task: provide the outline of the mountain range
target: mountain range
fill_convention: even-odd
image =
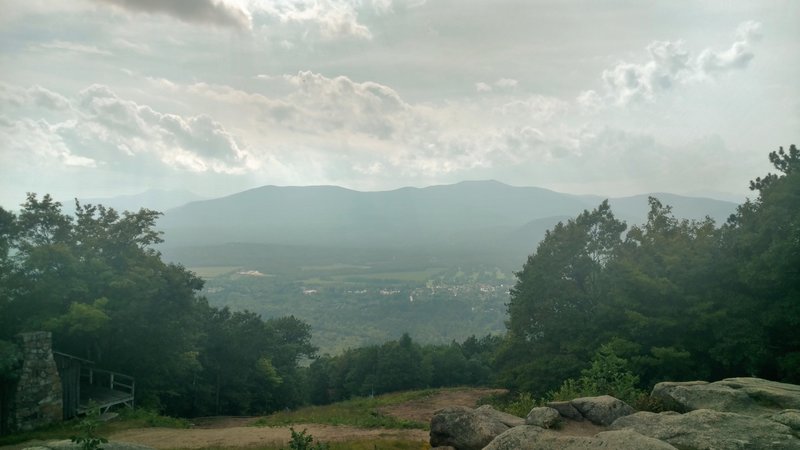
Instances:
[[[527,252],[556,222],[574,217],[583,210],[595,208],[605,197],[572,195],[535,187],[515,187],[495,181],[468,181],[456,184],[375,192],[362,192],[334,186],[287,187],[264,186],[220,198],[195,201],[167,210],[157,226],[165,232],[166,246],[173,247],[222,244],[230,242],[350,248],[489,248],[501,251],[516,249],[523,241]],[[649,209],[647,199],[651,195],[672,206],[676,218],[701,219],[707,215],[720,223],[736,210],[736,203],[699,197],[689,197],[666,193],[608,198],[615,215],[630,225],[644,222]]]

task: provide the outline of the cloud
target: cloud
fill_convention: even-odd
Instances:
[[[102,3],[110,4],[129,11],[152,14],[164,14],[188,23],[206,24],[243,30],[250,30],[252,26],[251,19],[249,12],[243,8],[221,0],[96,0]]]
[[[517,86],[518,84],[518,80],[507,78],[502,78],[497,80],[494,84],[498,87],[503,88],[512,88]]]
[[[14,118],[4,118],[0,123],[0,143],[7,157],[15,159],[14,164],[44,165],[59,164],[92,168],[103,167],[123,171],[136,170],[158,172],[166,169],[202,173],[236,174],[255,169],[258,163],[252,159],[242,143],[220,123],[207,115],[184,116],[162,112],[119,96],[106,85],[93,85],[83,90],[72,100],[38,86],[24,88],[0,83],[0,101],[17,107]],[[41,118],[44,110],[51,111],[48,120]]]
[[[296,125],[305,129],[328,130],[344,130],[361,133],[380,139],[388,139],[396,133],[404,121],[409,120],[410,106],[393,89],[375,82],[356,82],[345,76],[330,78],[308,71],[301,71],[294,75],[284,75],[283,79],[295,89],[285,100],[300,111]]]
[[[70,108],[70,102],[63,96],[37,85],[26,88],[24,88],[0,82],[0,101],[5,104],[19,107],[26,106],[32,106],[44,108],[50,110],[65,110]]]
[[[749,20],[739,26],[736,33],[737,39],[728,49],[720,52],[709,48],[702,51],[696,58],[692,58],[683,41],[655,41],[647,46],[648,60],[639,63],[621,62],[611,68],[603,71],[602,76],[604,95],[592,90],[581,92],[577,102],[587,110],[597,109],[605,103],[620,105],[626,105],[633,102],[651,102],[660,94],[672,89],[677,85],[709,80],[722,73],[734,70],[746,68],[754,56],[751,44],[760,39],[761,24]]]
[[[710,75],[717,73],[738,69],[744,69],[754,57],[751,47],[754,42],[758,42],[762,38],[761,31],[761,24],[753,21],[749,21],[741,24],[737,29],[737,34],[738,40],[732,44],[730,48],[719,53],[709,49],[704,50],[698,58],[698,65],[703,74]]]
[[[25,118],[14,120],[0,118],[0,147],[4,148],[0,155],[0,161],[7,167],[16,167],[26,164],[32,170],[53,164],[76,167],[96,167],[97,163],[94,159],[74,153],[63,141],[57,133],[57,127],[42,119],[36,120]]]
[[[55,40],[50,42],[39,44],[38,47],[49,50],[65,51],[95,55],[109,56],[113,54],[106,50],[98,48],[97,46],[91,45],[86,45],[77,43],[58,40]]]
[[[483,82],[477,82],[476,84],[475,82],[476,91],[479,92],[490,92],[492,91],[492,87],[488,84]]]
[[[153,154],[163,162],[176,168],[197,172],[240,173],[248,167],[248,154],[231,134],[218,122],[206,115],[184,117],[179,115],[159,112],[146,105],[140,105],[133,101],[120,98],[107,86],[93,85],[80,92],[79,97],[83,121],[73,128],[84,138],[115,146],[119,152],[130,155]]]
[[[491,84],[483,82],[479,82],[475,83],[475,85],[477,92],[491,92],[496,89],[506,90],[516,88],[519,84],[518,80],[514,79],[506,78],[500,78]]]
[[[338,0],[278,0],[274,1],[253,3],[254,9],[277,19],[283,23],[294,23],[302,25],[314,25],[322,39],[329,40],[346,37],[351,37],[363,39],[372,39],[372,34],[369,28],[359,22],[357,9],[358,5],[354,2]],[[387,12],[391,10],[389,2],[374,2],[374,10]]]
[[[570,104],[557,98],[538,95],[534,95],[527,98],[513,100],[505,103],[493,109],[495,112],[505,117],[513,117],[531,123],[545,123],[568,112]]]

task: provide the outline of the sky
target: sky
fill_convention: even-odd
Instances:
[[[748,181],[770,171],[767,153],[800,141],[800,2],[790,0],[756,1],[512,0],[69,0],[0,0],[0,206],[15,207],[24,201],[26,192],[50,193],[58,199],[110,197],[153,189],[187,190],[206,197],[216,197],[263,185],[337,185],[359,190],[379,190],[491,179],[519,186],[538,186],[568,193],[619,196],[660,191],[741,200],[748,194]]]

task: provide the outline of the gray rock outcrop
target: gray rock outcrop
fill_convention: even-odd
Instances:
[[[789,426],[765,418],[727,412],[700,409],[683,414],[672,412],[659,413],[640,412],[617,419],[610,427],[614,430],[628,430],[663,441],[683,450],[709,450],[779,449],[783,450],[800,449],[800,441]]]
[[[788,409],[780,412],[771,416],[770,415],[770,420],[783,424],[787,426],[793,430],[796,434],[800,434],[800,410],[794,409]]]
[[[569,403],[582,414],[581,415],[595,424],[607,426],[619,418],[636,412],[633,408],[624,402],[614,397],[607,395],[602,395],[604,396],[576,398]]]
[[[577,398],[568,402],[550,402],[547,407],[533,408],[524,421],[518,417],[497,411],[488,406],[473,409],[458,407],[438,410],[431,423],[431,445],[450,446],[456,450],[542,450],[555,449],[578,450],[601,449],[636,450],[742,450],[746,449],[783,450],[800,450],[800,386],[752,378],[731,378],[711,383],[702,381],[658,383],[651,396],[678,410],[659,413],[637,412],[623,401],[610,396]],[[584,435],[594,425],[574,423],[585,418],[606,430],[591,436]],[[549,428],[562,419],[565,425],[557,430]]]
[[[651,397],[660,400],[667,406],[682,412],[686,412],[701,409],[710,409],[718,411],[739,413],[749,415],[764,415],[773,414],[778,411],[788,409],[800,409],[800,386],[770,381],[757,378],[730,378],[711,383],[702,381],[686,382],[666,382],[658,383],[653,389]]]
[[[526,425],[532,425],[544,428],[551,428],[560,422],[560,415],[558,411],[549,407],[534,407],[526,417],[525,422]]]
[[[659,440],[647,437],[630,430],[626,430],[602,432],[590,437],[584,436],[574,436],[564,435],[534,426],[527,425],[513,428],[500,435],[489,444],[484,450],[587,450],[600,448],[622,450],[676,450],[673,446]]]
[[[497,436],[511,428],[524,424],[524,420],[518,417],[495,410],[487,404],[479,408],[473,409],[462,407],[449,407],[436,411],[431,421],[430,440],[431,447],[444,446],[451,446],[459,450],[479,450],[483,448]]]

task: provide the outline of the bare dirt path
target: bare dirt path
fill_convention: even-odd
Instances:
[[[150,428],[124,430],[109,437],[113,440],[142,444],[159,449],[176,448],[201,448],[217,446],[232,447],[246,447],[262,445],[276,445],[286,444],[290,438],[289,427],[232,427],[228,428],[184,429]],[[305,429],[318,441],[341,441],[362,438],[396,439],[424,441],[428,441],[428,432],[421,430],[402,430],[366,429],[344,426],[337,426],[310,424],[294,424],[294,429],[299,431]]]
[[[450,406],[456,406],[475,407],[480,399],[492,395],[502,394],[508,391],[501,389],[475,388],[465,388],[463,389],[445,390],[425,398],[410,401],[395,405],[384,407],[379,409],[380,412],[402,419],[415,421],[425,423],[429,423],[435,411],[442,408]]]
[[[257,427],[249,426],[258,419],[254,417],[208,417],[195,420],[195,427],[189,429],[145,428],[124,430],[110,436],[111,440],[143,444],[159,449],[174,448],[202,448],[214,446],[237,447],[247,447],[260,445],[285,444],[290,438],[289,427]],[[428,423],[435,411],[444,407],[457,405],[475,407],[479,399],[487,396],[504,392],[503,390],[466,388],[442,391],[428,397],[382,408],[380,411],[398,418]],[[318,441],[340,441],[356,439],[397,439],[427,442],[429,437],[426,430],[407,430],[367,429],[345,426],[336,426],[312,424],[294,424],[294,429],[299,431],[305,429]]]

